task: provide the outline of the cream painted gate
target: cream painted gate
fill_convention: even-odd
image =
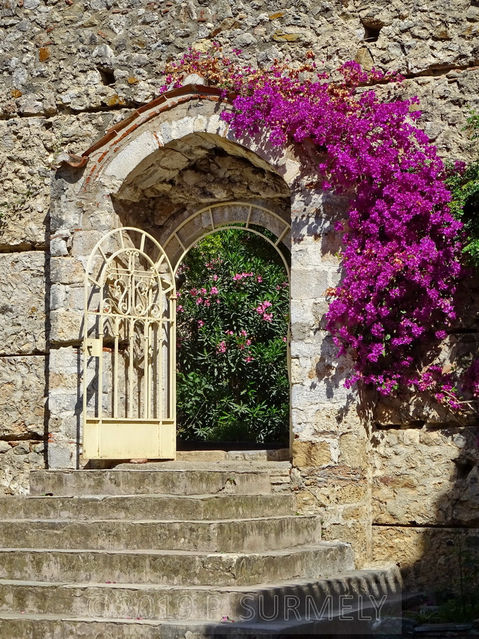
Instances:
[[[126,227],[112,230],[95,246],[88,260],[85,283],[85,304],[83,354],[83,457],[91,459],[128,459],[133,458],[174,459],[176,455],[175,393],[176,319],[176,299],[174,273],[165,252],[152,236],[139,229]]]

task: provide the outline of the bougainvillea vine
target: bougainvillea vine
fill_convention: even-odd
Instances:
[[[436,343],[446,337],[446,330],[455,319],[454,296],[461,271],[461,223],[451,215],[449,204],[451,196],[445,184],[444,165],[426,136],[416,125],[420,114],[416,98],[383,102],[369,84],[401,81],[398,76],[375,70],[366,73],[356,62],[347,62],[331,77],[318,70],[312,54],[303,66],[294,70],[276,61],[270,68],[261,70],[239,63],[237,58],[225,56],[219,47],[208,55],[190,50],[180,61],[169,66],[167,82],[179,85],[187,74],[198,73],[209,83],[221,87],[232,105],[221,114],[239,138],[265,131],[273,145],[313,143],[318,151],[316,168],[319,184],[323,189],[350,195],[350,206],[346,218],[335,226],[343,233],[342,263],[344,276],[340,284],[327,292],[330,298],[327,326],[341,354],[348,352],[353,356],[354,371],[346,383],[350,386],[359,381],[375,388],[383,395],[391,395],[404,388],[420,390],[433,384],[437,400],[459,409],[458,394],[447,375],[443,379],[441,371],[425,369],[418,359],[425,343]]]

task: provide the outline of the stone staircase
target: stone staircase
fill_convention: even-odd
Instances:
[[[32,471],[30,497],[0,497],[0,635],[3,639],[138,638],[272,637],[323,633],[344,634],[370,628],[366,612],[384,595],[390,606],[398,602],[400,581],[394,569],[386,567],[355,572],[352,550],[346,543],[322,541],[319,517],[297,515],[294,511],[294,498],[289,489],[289,464],[285,462],[164,463],[138,466],[123,464],[112,470],[67,471]],[[339,619],[344,602],[345,596],[354,620]]]

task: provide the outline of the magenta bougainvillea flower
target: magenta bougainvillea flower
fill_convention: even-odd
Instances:
[[[418,372],[418,357],[422,345],[444,339],[447,329],[455,319],[454,297],[461,272],[461,223],[452,216],[449,207],[451,196],[446,186],[444,164],[418,124],[417,98],[387,101],[381,99],[369,85],[379,82],[400,81],[399,76],[375,70],[366,73],[355,61],[344,64],[333,80],[317,70],[313,57],[299,69],[291,69],[276,62],[270,68],[260,71],[227,57],[218,49],[209,55],[191,51],[170,67],[170,81],[179,84],[186,73],[196,72],[223,89],[232,106],[221,113],[239,139],[266,131],[272,145],[294,144],[299,148],[305,140],[317,148],[316,167],[319,187],[350,196],[350,205],[345,219],[335,225],[343,234],[342,264],[343,276],[339,285],[327,291],[331,302],[325,321],[340,355],[348,352],[353,357],[354,369],[345,385],[350,386],[359,381],[388,396],[403,388],[423,390],[434,384],[436,398],[455,407],[453,387],[438,371]],[[239,283],[252,274],[240,273],[233,277]]]

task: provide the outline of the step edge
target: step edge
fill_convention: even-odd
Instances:
[[[83,525],[88,524],[110,524],[114,523],[129,524],[192,524],[196,525],[227,524],[238,524],[254,522],[271,522],[273,523],[286,520],[290,521],[309,521],[314,522],[322,518],[318,515],[306,515],[284,514],[284,515],[257,517],[244,517],[233,519],[152,519],[108,519],[90,518],[86,519],[70,518],[55,519],[51,518],[30,518],[0,519],[0,527],[3,523],[10,524],[15,524],[20,523],[31,524],[35,523],[42,524],[79,524]]]
[[[0,586],[7,586],[49,588],[82,589],[95,588],[119,590],[126,589],[164,591],[191,591],[231,593],[231,592],[246,593],[253,590],[282,588],[300,586],[306,586],[326,582],[333,582],[339,580],[360,578],[369,576],[373,573],[377,575],[386,576],[392,572],[399,571],[397,564],[384,564],[375,569],[367,568],[342,572],[335,576],[314,578],[277,581],[270,583],[262,583],[250,585],[227,585],[223,586],[205,585],[178,585],[117,582],[113,583],[99,582],[81,582],[55,581],[51,582],[45,581],[34,581],[18,579],[8,579],[0,578]]]
[[[122,550],[110,549],[105,550],[99,549],[77,548],[73,549],[29,548],[16,548],[6,547],[0,548],[0,555],[10,553],[42,553],[81,554],[114,555],[153,555],[157,556],[168,555],[174,556],[213,557],[237,558],[257,556],[259,557],[280,556],[310,552],[326,551],[329,549],[342,549],[346,551],[351,549],[351,544],[344,542],[319,541],[315,544],[307,544],[268,551],[256,552],[223,552],[188,550],[134,549],[136,550],[120,549]]]

